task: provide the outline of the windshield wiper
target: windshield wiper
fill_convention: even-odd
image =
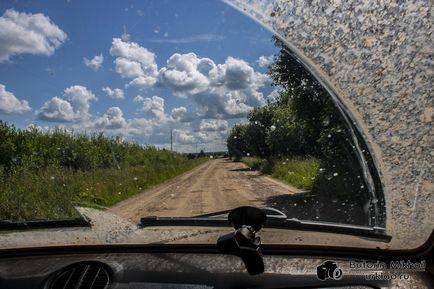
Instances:
[[[266,213],[267,219],[264,228],[286,229],[332,233],[351,235],[362,237],[371,238],[382,241],[387,242],[391,241],[391,236],[387,235],[385,228],[381,227],[372,227],[347,224],[343,224],[328,222],[301,220],[296,218],[289,218],[282,212],[276,209],[267,207],[261,209]],[[226,216],[226,215],[233,210],[227,210],[190,217],[163,217],[151,216],[142,218],[138,227],[172,226],[193,226],[216,227],[225,227],[230,225]]]
[[[32,220],[18,221],[4,220],[0,220],[0,230],[10,230],[33,229],[44,229],[48,228],[71,227],[91,227],[90,222],[84,217],[70,218],[49,220]]]

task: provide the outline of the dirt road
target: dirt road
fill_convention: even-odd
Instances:
[[[144,216],[189,216],[229,209],[244,205],[264,206],[267,198],[278,195],[284,195],[301,193],[296,189],[250,169],[242,163],[231,161],[227,159],[215,159],[207,162],[182,175],[158,185],[115,205],[107,210],[136,223]]]

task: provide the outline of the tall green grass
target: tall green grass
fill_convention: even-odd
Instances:
[[[240,160],[251,168],[269,174],[275,178],[283,181],[297,188],[305,190],[311,190],[313,187],[319,175],[320,161],[314,158],[300,159],[271,160],[267,160],[251,157],[245,157]]]
[[[22,220],[27,219],[47,219],[73,217],[77,215],[73,205],[81,205],[93,207],[101,207],[110,206],[152,186],[189,170],[203,162],[207,159],[193,159],[189,160],[183,155],[173,152],[126,142],[117,137],[108,137],[102,134],[87,135],[58,130],[43,132],[35,129],[20,130],[0,120],[0,219]]]
[[[112,205],[157,184],[174,177],[193,168],[197,165],[203,163],[207,159],[195,159],[189,160],[182,159],[169,163],[154,162],[147,165],[133,166],[118,168],[97,169],[90,171],[75,171],[71,169],[47,168],[36,172],[24,169],[8,176],[4,171],[0,173],[0,219],[22,220],[27,219],[43,219],[64,218],[78,216],[73,206],[78,205],[98,208]]]

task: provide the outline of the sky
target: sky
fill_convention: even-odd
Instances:
[[[278,49],[272,44],[271,33],[249,18],[222,2],[213,0],[153,1],[87,1],[83,0],[11,1],[0,1],[0,119],[23,129],[32,126],[45,130],[60,127],[86,133],[103,132],[108,135],[120,135],[129,141],[169,148],[171,130],[176,151],[193,153],[197,148],[212,151],[226,150],[225,141],[232,125],[245,121],[247,112],[263,104],[276,93],[266,72]]]

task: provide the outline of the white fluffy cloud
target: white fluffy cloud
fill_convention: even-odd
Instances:
[[[205,120],[207,119],[202,119],[200,125],[200,130],[203,131],[223,131],[228,129],[228,122],[225,120],[213,119]]]
[[[88,120],[90,116],[89,113],[90,101],[97,99],[93,93],[84,86],[75,85],[65,89],[62,97],[54,97],[50,100],[44,103],[44,104],[37,113],[37,117],[42,120],[57,122],[64,122],[83,121]]]
[[[95,126],[98,128],[115,129],[119,129],[125,127],[127,124],[126,120],[124,119],[122,110],[118,107],[112,107],[107,110],[107,111],[103,116],[96,119],[95,122]]]
[[[244,60],[228,57],[224,64],[215,64],[214,61],[208,58],[200,58],[194,53],[181,54],[175,53],[169,59],[166,66],[160,69],[158,77],[158,84],[171,90],[174,95],[183,98],[189,98],[195,101],[202,109],[203,113],[202,117],[215,118],[234,118],[244,116],[254,107],[262,105],[266,102],[259,89],[263,87],[268,80],[268,76],[264,74],[257,72]]]
[[[57,48],[66,40],[67,36],[56,24],[51,21],[49,17],[39,13],[34,14],[18,12],[13,9],[8,9],[0,18],[0,62],[8,60],[14,55],[28,53],[26,54],[52,55]]]
[[[207,65],[215,66],[213,61],[205,58],[203,59],[198,58],[195,53],[181,54],[176,53],[171,56],[167,62],[167,66],[163,68],[159,71],[159,82],[172,90],[173,94],[180,97],[185,97],[205,91],[209,87],[210,83],[206,75],[209,70]]]
[[[156,82],[158,72],[158,68],[155,59],[155,54],[151,52],[147,49],[134,42],[125,42],[118,38],[114,38],[110,50],[110,54],[116,58],[114,62],[116,71],[122,78],[132,79],[129,85],[141,88],[145,88],[153,86]]]
[[[134,102],[139,103],[143,106],[139,109],[142,111],[146,113],[146,115],[159,122],[162,123],[167,121],[167,117],[164,110],[164,99],[158,96],[153,96],[150,98],[146,98],[139,95],[134,98]]]
[[[124,99],[124,91],[122,89],[118,88],[111,89],[111,88],[107,86],[102,88],[102,91],[105,92],[108,97],[115,99]]]
[[[100,68],[104,60],[104,58],[102,54],[100,54],[93,57],[93,58],[89,60],[88,58],[84,57],[83,59],[83,63],[88,67],[96,71]]]
[[[260,56],[256,62],[257,62],[260,67],[264,67],[268,66],[273,62],[274,58],[273,54],[268,56]]]
[[[182,107],[179,107],[172,109],[171,113],[171,117],[172,117],[174,121],[184,123],[193,121],[196,117],[197,116],[190,112],[185,107],[181,106]]]
[[[197,142],[198,142],[197,138],[194,134],[194,133],[182,130],[176,129],[172,131],[174,132],[173,133],[174,137],[177,143],[186,144],[193,144]]]
[[[5,114],[21,114],[30,111],[31,109],[27,101],[25,100],[21,100],[17,99],[15,95],[11,92],[7,91],[5,85],[1,84],[0,85],[0,113]]]

